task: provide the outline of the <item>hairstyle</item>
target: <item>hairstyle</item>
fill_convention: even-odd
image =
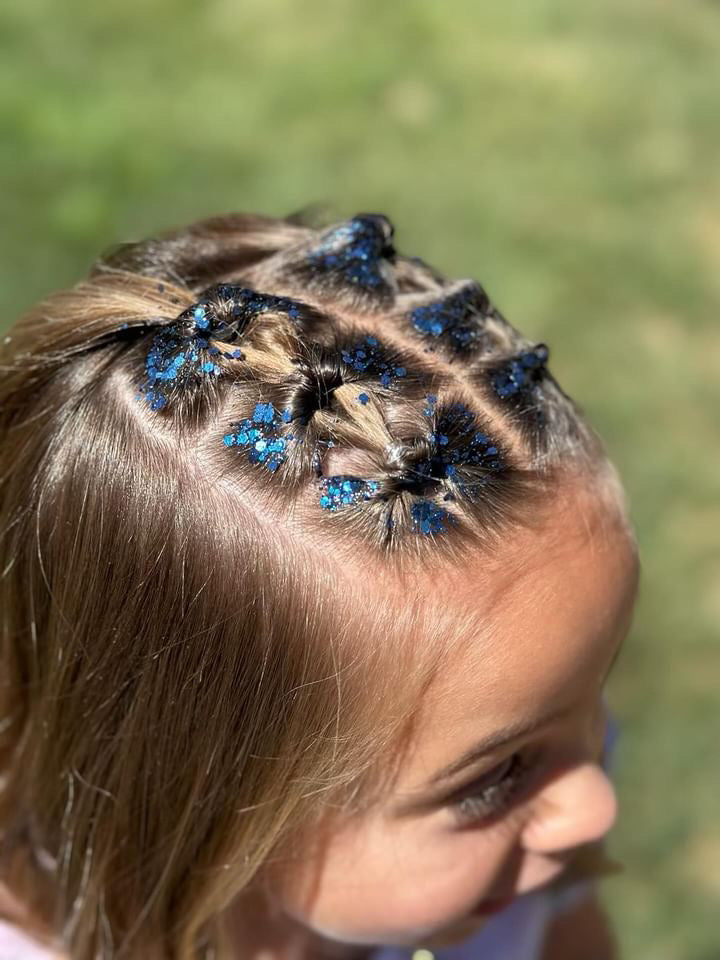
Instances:
[[[364,213],[326,230],[287,220],[235,214],[210,218],[141,242],[122,245],[99,259],[84,280],[41,301],[16,323],[4,347],[0,393],[0,519],[2,614],[0,689],[0,879],[31,908],[36,935],[61,942],[75,960],[135,957],[185,960],[225,956],[219,914],[299,828],[333,812],[355,812],[380,797],[419,700],[453,643],[440,611],[426,605],[413,575],[462,563],[469,551],[492,552],[518,526],[529,527],[568,477],[586,477],[618,503],[622,492],[597,436],[548,370],[548,347],[528,341],[502,316],[476,281],[448,279],[419,259],[398,254],[388,218]],[[383,601],[367,602],[371,572],[383,586]],[[391,611],[388,596],[404,597]]]

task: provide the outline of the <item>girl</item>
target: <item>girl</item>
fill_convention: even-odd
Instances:
[[[86,280],[39,303],[6,337],[0,393],[2,593],[0,717],[0,870],[5,960],[35,957],[250,960],[450,958],[610,958],[614,949],[587,875],[604,871],[601,842],[617,816],[608,770],[612,733],[602,687],[629,628],[638,578],[637,552],[621,487],[599,439],[548,370],[548,346],[527,341],[500,313],[477,282],[449,280],[419,259],[398,254],[388,218],[365,213],[326,230],[256,216],[228,215],[120,248],[98,260]]]

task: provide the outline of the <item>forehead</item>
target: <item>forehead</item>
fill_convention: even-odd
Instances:
[[[466,727],[478,738],[496,729],[549,712],[554,706],[572,708],[575,693],[579,702],[600,687],[616,649],[631,621],[639,569],[634,543],[620,519],[615,520],[591,502],[561,500],[549,509],[542,527],[517,533],[496,554],[491,565],[480,555],[436,589],[457,614],[458,635],[453,648],[422,699],[418,734],[426,739],[429,731],[446,740]]]

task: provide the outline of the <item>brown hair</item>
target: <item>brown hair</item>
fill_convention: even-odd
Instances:
[[[378,796],[391,771],[390,752],[407,733],[421,691],[436,672],[451,643],[440,612],[423,604],[412,573],[462,561],[470,549],[488,552],[512,525],[528,525],[566,476],[591,474],[616,499],[622,495],[596,435],[547,369],[547,350],[522,338],[473,281],[449,281],[422,261],[398,255],[388,219],[364,214],[326,230],[257,216],[227,215],[116,249],[95,263],[87,279],[42,301],[15,324],[4,352],[0,390],[2,627],[0,702],[0,879],[29,907],[37,936],[55,937],[75,960],[100,957],[191,958],[224,956],[220,914],[299,825],[336,810],[351,812]],[[384,571],[384,599],[402,590],[404,604],[367,603],[367,570]],[[247,430],[278,446],[275,460],[261,457]]]

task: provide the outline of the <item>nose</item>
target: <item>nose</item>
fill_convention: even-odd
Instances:
[[[567,769],[546,785],[536,798],[532,813],[523,830],[522,843],[526,850],[538,853],[553,854],[599,840],[613,827],[617,817],[618,805],[614,787],[604,771],[598,764],[586,761]]]

